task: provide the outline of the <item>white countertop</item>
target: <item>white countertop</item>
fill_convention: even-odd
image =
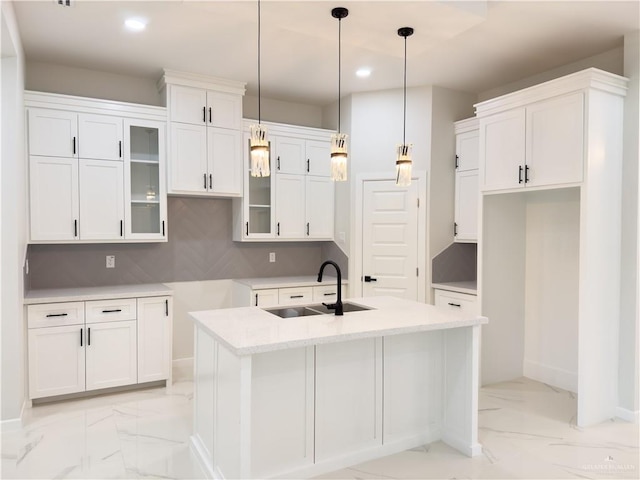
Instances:
[[[477,281],[473,280],[469,281],[459,281],[455,282],[435,283],[432,284],[432,288],[462,293],[474,295],[477,295]]]
[[[290,276],[276,277],[254,278],[249,278],[235,279],[234,281],[248,286],[253,290],[261,289],[280,288],[307,286],[323,286],[335,284],[338,281],[336,277],[329,275],[323,275],[323,282],[317,282],[317,275],[310,275],[308,276]],[[348,284],[348,280],[342,278],[342,284],[344,285]]]
[[[442,309],[427,304],[391,297],[368,297],[347,300],[348,302],[371,307],[373,310],[348,312],[341,317],[333,315],[323,315],[289,318],[281,318],[265,311],[258,307],[247,307],[190,312],[189,316],[199,328],[219,341],[236,355],[246,355],[319,344],[424,331],[464,327],[489,323],[487,318],[466,313]]]
[[[47,289],[31,290],[26,293],[24,300],[25,305],[35,304],[80,301],[101,300],[124,298],[147,297],[173,295],[172,289],[164,284],[140,284],[138,285],[127,285],[100,287],[66,288],[62,289]]]

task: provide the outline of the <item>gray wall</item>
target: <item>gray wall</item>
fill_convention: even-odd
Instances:
[[[232,241],[231,200],[181,197],[169,197],[168,208],[168,243],[122,244],[42,245],[30,245],[28,254],[30,269],[28,280],[31,289],[55,288],[165,282],[173,282],[294,275],[315,275],[322,261],[330,258],[342,263],[346,274],[346,256],[331,242],[241,243]],[[116,269],[105,269],[105,255],[116,255]],[[276,252],[276,263],[269,263],[269,252]]]
[[[453,243],[433,258],[432,263],[432,283],[441,283],[463,281],[475,281],[477,278],[477,243]]]

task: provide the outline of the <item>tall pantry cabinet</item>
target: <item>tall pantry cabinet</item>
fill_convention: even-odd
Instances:
[[[622,167],[623,103],[628,79],[592,68],[477,104],[476,111],[479,122],[481,211],[478,273],[481,313],[491,320],[483,329],[482,348],[482,382],[489,383],[525,376],[576,392],[578,401],[577,424],[584,427],[614,417],[617,405],[619,300],[620,294],[621,177]]]

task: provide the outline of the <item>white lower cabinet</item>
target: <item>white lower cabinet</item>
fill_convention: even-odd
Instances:
[[[307,282],[298,286],[290,286],[279,288],[268,288],[260,289],[236,282],[234,286],[234,294],[233,305],[238,307],[241,306],[256,306],[264,308],[292,305],[301,305],[313,303],[335,303],[337,299],[337,283],[326,283],[315,285],[311,285]],[[343,282],[341,293],[343,301],[347,298],[348,288]]]
[[[137,361],[136,320],[105,322],[87,324],[86,331],[86,391],[133,384],[137,383]]]
[[[445,308],[451,310],[474,314],[479,314],[478,310],[477,297],[476,295],[467,294],[449,291],[445,290],[435,289],[435,306]]]
[[[280,305],[291,305],[302,304],[302,305],[311,303],[313,298],[313,287],[307,287],[292,287],[279,289],[278,297]]]
[[[33,399],[161,380],[171,381],[170,368],[171,364],[172,300],[170,296],[37,304],[27,306],[28,342],[29,399]]]

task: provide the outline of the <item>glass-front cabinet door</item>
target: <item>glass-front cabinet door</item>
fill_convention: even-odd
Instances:
[[[126,229],[126,238],[137,240],[167,240],[167,202],[165,172],[166,167],[165,144],[165,123],[153,121],[126,119],[125,124],[125,199],[127,212]]]
[[[245,209],[244,216],[245,222],[243,234],[244,238],[272,238],[274,235],[273,220],[274,216],[274,193],[273,184],[274,174],[272,157],[270,158],[271,170],[270,176],[266,177],[252,177],[250,173],[250,158],[249,137],[246,133],[244,138],[245,178],[244,188],[245,192]]]

